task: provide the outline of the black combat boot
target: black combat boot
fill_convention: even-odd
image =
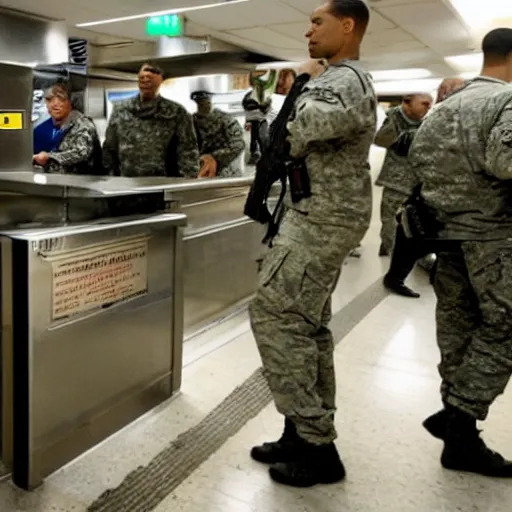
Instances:
[[[288,462],[275,464],[270,468],[269,473],[271,477],[275,482],[289,486],[302,488],[309,487],[319,484],[331,484],[339,482],[344,479],[346,475],[346,471],[337,451],[336,446],[332,443],[325,445],[313,445],[302,440],[300,440],[301,446],[296,448],[298,456],[293,460]]]
[[[468,414],[454,408],[450,408],[444,448],[441,459],[442,465],[445,469],[474,473],[489,477],[512,478],[512,461],[507,461],[504,457],[488,448],[482,439],[476,425],[476,420]]]
[[[434,437],[441,440],[445,440],[448,422],[448,413],[445,408],[426,419],[423,423],[424,428]]]
[[[389,273],[384,276],[383,283],[386,289],[398,295],[410,298],[419,298],[420,294],[414,291],[408,287],[404,284],[403,280],[396,278]]]
[[[284,431],[281,437],[278,441],[265,443],[259,446],[253,447],[251,451],[251,457],[256,461],[267,464],[275,464],[281,462],[286,462],[292,459],[296,455],[294,450],[297,444],[300,444],[300,439],[297,434],[296,428],[293,422],[286,417]]]

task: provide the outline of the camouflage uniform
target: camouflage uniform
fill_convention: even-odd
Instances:
[[[65,134],[57,150],[49,153],[50,159],[45,167],[45,171],[51,173],[94,175],[101,171],[97,167],[99,157],[101,153],[101,148],[96,128],[92,120],[74,109],[71,113],[65,123],[61,127]]]
[[[207,115],[194,114],[193,118],[199,144],[199,151],[200,155],[210,155],[214,157],[218,164],[217,175],[220,177],[236,177],[242,175],[241,164],[237,162],[237,158],[244,151],[245,147],[243,132],[242,128],[237,120],[228,114],[216,109]]]
[[[291,155],[296,158],[305,157],[311,181],[312,197],[295,204],[289,203],[278,237],[266,255],[261,267],[259,288],[250,308],[251,323],[266,373],[278,410],[296,425],[298,434],[309,443],[329,444],[336,436],[333,420],[335,411],[335,379],[333,359],[333,339],[328,327],[331,315],[330,298],[337,282],[344,259],[363,237],[369,225],[372,207],[372,195],[368,156],[376,127],[376,98],[367,74],[339,65],[329,67],[324,73],[308,82],[298,100],[288,125]]]
[[[129,177],[174,176],[196,177],[199,170],[199,156],[196,137],[191,117],[181,105],[158,96],[152,100],[143,103],[139,97],[127,100],[115,106],[108,125],[103,150],[103,164],[108,173],[115,175]]]
[[[376,185],[384,187],[381,204],[381,220],[382,226],[380,235],[383,247],[389,252],[393,249],[396,227],[396,214],[401,205],[408,199],[412,192],[415,182],[407,157],[403,157],[396,154],[391,147],[399,135],[405,131],[414,132],[420,127],[422,121],[415,121],[408,118],[401,107],[394,107],[388,110],[385,122],[375,137],[375,144],[388,149],[382,169],[376,181]]]
[[[512,181],[512,88],[504,82],[480,76],[440,104],[424,123],[413,142],[410,158],[418,177],[423,183],[422,194],[444,226],[439,236],[444,240],[460,241],[453,250],[439,250],[435,289],[438,301],[436,314],[438,342],[442,358],[439,368],[442,379],[442,395],[445,402],[481,420],[486,418],[490,405],[505,389],[512,370],[512,212],[510,204]]]

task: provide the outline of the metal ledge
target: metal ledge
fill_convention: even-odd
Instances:
[[[102,198],[153,193],[169,193],[196,190],[228,188],[240,186],[249,186],[253,182],[253,177],[235,178],[192,179],[157,177],[131,178],[104,176],[93,176],[54,174],[47,174],[31,170],[25,171],[0,172],[0,192],[14,192],[28,195],[67,198]]]

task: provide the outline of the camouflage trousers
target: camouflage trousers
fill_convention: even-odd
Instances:
[[[397,212],[402,205],[408,198],[406,194],[384,187],[382,196],[380,213],[382,226],[380,234],[382,245],[390,254],[394,245],[396,228],[397,226],[396,218]]]
[[[439,252],[434,286],[437,298],[436,322],[438,343],[441,353],[440,374],[442,378],[441,394],[444,402],[454,406],[480,420],[487,418],[489,408],[497,397],[504,392],[512,371],[512,239],[493,242],[463,242],[460,249],[452,252]]]
[[[343,262],[349,252],[361,240],[364,233],[354,234],[343,228],[309,223],[307,217],[293,210],[288,210],[283,220],[279,235],[263,260],[259,276],[259,288],[250,308],[251,324],[262,360],[266,377],[278,411],[294,423],[300,436],[307,441],[314,444],[330,443],[337,437],[334,424],[335,400],[334,340],[328,327],[331,317],[331,295],[337,283]]]

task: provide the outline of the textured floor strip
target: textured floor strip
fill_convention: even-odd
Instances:
[[[102,495],[88,508],[88,512],[150,512],[173,491],[205,461],[217,451],[249,421],[256,416],[271,402],[272,398],[261,369],[256,371],[198,424],[179,436],[147,465],[131,472],[118,487],[107,491]],[[331,325],[335,339],[340,341],[388,295],[379,281],[373,284],[334,315]]]

